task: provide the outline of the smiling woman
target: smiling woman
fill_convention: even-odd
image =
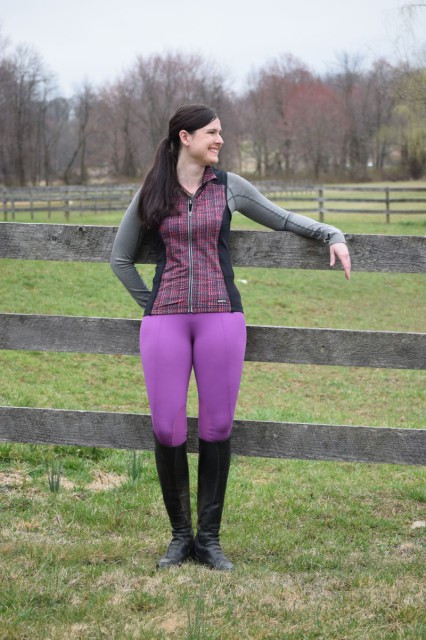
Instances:
[[[221,127],[219,118],[215,118],[210,124],[191,133],[182,130],[181,140],[182,148],[178,164],[178,172],[180,166],[181,170],[180,184],[190,193],[194,193],[200,187],[198,175],[191,175],[191,171],[185,176],[185,171],[188,167],[187,159],[191,158],[204,166],[217,163],[219,159],[219,153],[223,143]],[[194,176],[196,179],[194,183]]]
[[[158,563],[159,568],[179,564],[191,557],[218,570],[231,570],[233,565],[220,548],[219,534],[230,461],[230,439],[245,354],[246,330],[241,297],[235,285],[229,245],[232,212],[237,211],[272,229],[293,232],[325,242],[330,246],[330,264],[334,265],[335,255],[341,260],[347,280],[350,275],[350,260],[343,234],[336,228],[280,208],[262,196],[250,183],[238,176],[215,168],[223,142],[220,120],[214,110],[203,105],[185,105],[176,112],[169,122],[169,132],[158,148],[153,165],[140,191],[136,194],[119,227],[111,258],[111,266],[136,301],[145,311],[140,334],[140,351],[151,412],[157,468],[165,504],[172,527],[172,540],[166,554]],[[199,445],[197,534],[194,539],[191,516],[188,467],[186,447],[187,429],[186,407],[189,381],[192,368],[197,382],[199,406],[198,417]],[[158,257],[152,292],[144,283],[135,267],[141,244],[147,239],[147,232],[157,237]]]

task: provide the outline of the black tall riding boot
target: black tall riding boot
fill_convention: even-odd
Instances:
[[[194,537],[191,519],[191,514],[189,484],[189,474],[186,443],[176,447],[163,446],[155,437],[155,456],[158,474],[165,504],[172,528],[172,540],[165,555],[157,563],[157,568],[164,568],[182,563],[192,554]]]
[[[230,439],[219,442],[210,442],[199,439],[198,491],[198,529],[194,544],[194,555],[195,559],[218,570],[233,570],[233,564],[224,555],[220,545],[219,534],[229,469],[231,456]]]

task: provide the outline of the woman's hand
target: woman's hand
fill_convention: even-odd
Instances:
[[[333,268],[335,264],[336,256],[340,261],[345,273],[345,277],[348,281],[350,279],[351,265],[351,261],[348,249],[346,244],[342,242],[330,244],[330,267]]]

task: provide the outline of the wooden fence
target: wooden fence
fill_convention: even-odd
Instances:
[[[99,186],[37,187],[31,188],[2,188],[2,207],[4,220],[16,220],[20,213],[30,214],[31,220],[43,218],[51,219],[52,213],[63,213],[66,220],[70,219],[71,214],[100,213],[105,213],[117,211],[124,211],[127,207],[137,188],[137,185],[118,185],[112,186]]]
[[[320,222],[324,222],[326,214],[365,214],[376,215],[384,214],[386,223],[390,223],[392,215],[417,215],[426,213],[426,188],[380,187],[332,186],[312,188],[313,194],[308,194],[301,189],[299,195],[295,195],[296,201],[309,203],[306,208],[297,210],[292,206],[292,210],[307,214],[318,214]],[[273,193],[268,193],[268,197],[272,200],[284,200],[289,197],[286,192],[276,189]],[[416,196],[410,198],[407,193]],[[368,194],[367,198],[361,194]]]
[[[236,420],[232,446],[236,454],[251,456],[426,465],[426,429],[377,428],[362,426],[288,423]],[[426,369],[426,334],[257,326],[249,326],[246,359],[252,361],[411,369]],[[140,449],[153,449],[150,415],[125,413],[78,411],[0,406],[0,441]],[[138,355],[139,321],[124,319],[15,314],[0,314],[0,349]],[[108,262],[116,231],[113,227],[7,223],[0,223],[0,258],[97,262]],[[230,235],[234,265],[284,268],[327,269],[328,248],[319,243],[296,235],[283,232],[235,231]],[[347,235],[355,271],[424,273],[426,269],[426,239],[422,237],[363,235]],[[189,418],[189,451],[195,451],[197,446],[196,418]],[[151,263],[155,260],[153,248],[146,246],[138,262]]]
[[[405,188],[397,187],[308,186],[286,185],[269,182],[256,183],[256,185],[269,199],[276,201],[292,201],[292,211],[308,215],[317,214],[320,220],[324,221],[326,214],[375,214],[384,215],[387,223],[391,221],[391,215],[411,215],[426,214],[426,188],[416,187]],[[63,213],[66,221],[70,220],[71,215],[83,215],[87,213],[105,213],[125,210],[138,185],[122,185],[120,186],[95,186],[49,187],[2,189],[2,207],[4,220],[19,220],[19,214],[30,214],[30,220],[50,219],[53,213]]]

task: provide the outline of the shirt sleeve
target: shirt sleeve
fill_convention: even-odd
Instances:
[[[150,296],[150,291],[141,277],[135,266],[144,235],[144,231],[138,213],[139,189],[133,198],[119,226],[113,246],[110,260],[110,264],[113,271],[139,305],[144,309]]]
[[[320,240],[328,244],[332,244],[345,241],[343,233],[338,229],[330,225],[318,222],[308,217],[294,213],[279,207],[265,197],[249,182],[236,174],[228,173],[227,199],[231,212],[237,211],[251,219],[271,229],[293,232],[308,237]]]

